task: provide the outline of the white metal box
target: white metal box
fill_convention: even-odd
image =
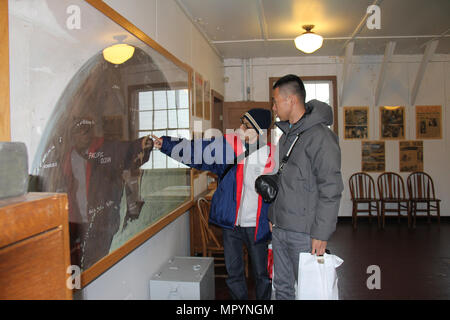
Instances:
[[[150,281],[150,299],[155,300],[215,300],[214,258],[194,257],[174,257],[167,262],[158,272],[153,275]]]

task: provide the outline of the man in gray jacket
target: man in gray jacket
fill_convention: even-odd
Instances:
[[[327,104],[316,100],[312,100],[305,104],[306,93],[302,80],[294,75],[286,75],[278,80],[273,87],[273,110],[281,120],[275,124],[284,132],[278,143],[280,159],[286,154],[296,136],[300,133],[300,138],[294,147],[281,175],[278,195],[270,207],[268,216],[271,223],[274,264],[274,286],[277,299],[295,299],[295,289],[294,284],[298,277],[299,252],[311,252],[311,254],[323,255],[330,237],[335,230],[343,185],[341,173],[341,155],[337,136],[327,127],[333,123],[332,108]]]

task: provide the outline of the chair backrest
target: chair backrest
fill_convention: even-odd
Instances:
[[[354,174],[349,178],[349,186],[352,200],[359,199],[376,199],[375,184],[373,178],[369,174],[362,172],[358,172]]]
[[[413,199],[435,199],[435,195],[434,184],[432,178],[427,173],[423,172],[413,172],[408,176],[407,181],[407,186],[410,198]]]
[[[405,191],[404,183],[402,177],[396,173],[392,172],[385,172],[378,177],[377,182],[380,199],[405,199],[406,196]]]
[[[212,241],[217,248],[221,248],[221,245],[217,238],[209,227],[208,223],[209,219],[210,201],[206,200],[206,199],[202,197],[197,200],[197,205],[199,216],[199,221],[202,239],[203,252],[203,256],[206,256],[207,245]]]

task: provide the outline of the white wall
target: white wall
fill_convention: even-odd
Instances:
[[[450,178],[450,171],[448,167],[450,159],[450,116],[448,111],[450,107],[450,55],[436,55],[428,65],[416,101],[415,105],[442,105],[443,115],[443,138],[439,140],[424,140],[424,171],[428,172],[434,179],[437,196],[442,199],[441,208],[441,215],[450,216]],[[303,76],[336,75],[337,79],[338,93],[342,83],[343,59],[336,57],[300,57],[298,58],[264,58],[252,59],[250,64],[253,82],[248,84],[251,88],[251,98],[255,101],[269,101],[269,77],[276,77],[291,73]],[[379,140],[379,108],[375,106],[374,95],[383,56],[355,56],[353,59],[347,87],[339,106],[370,106],[370,117],[369,140]],[[415,140],[415,107],[409,104],[412,89],[422,56],[394,56],[387,70],[385,81],[378,105],[402,105],[406,107],[406,140]],[[343,121],[342,108],[339,108],[339,135],[342,154],[342,170],[345,188],[339,214],[341,216],[351,216],[351,203],[348,184],[348,180],[351,174],[361,170],[361,142],[343,140]],[[242,61],[238,59],[226,59],[224,63],[225,69],[225,77],[229,79],[225,84],[225,101],[241,101],[243,96],[242,91]],[[386,171],[399,172],[399,141],[386,141]],[[400,173],[406,182],[406,178],[409,173]],[[375,181],[379,174],[371,173]]]

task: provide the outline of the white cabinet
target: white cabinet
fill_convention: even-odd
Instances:
[[[215,300],[215,288],[214,265],[213,258],[195,257],[174,257],[167,262],[158,272],[153,275],[150,281],[150,299],[155,300]]]

